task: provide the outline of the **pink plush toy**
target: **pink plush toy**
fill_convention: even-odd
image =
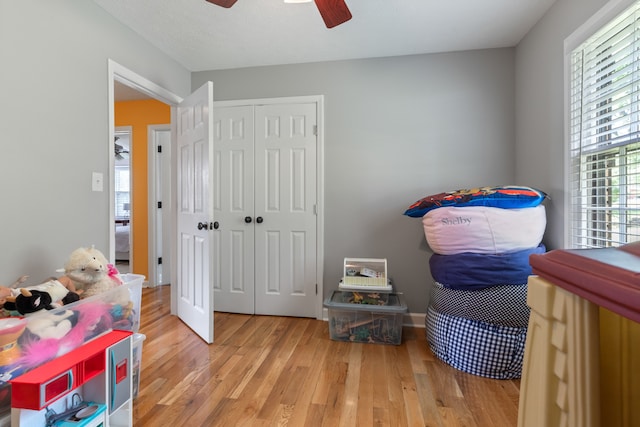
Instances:
[[[78,347],[91,338],[100,334],[112,328],[113,324],[109,311],[111,305],[97,300],[76,306],[73,310],[78,319],[73,326],[69,325],[64,334],[57,336],[34,336],[22,343],[22,355],[17,364],[24,367],[32,368],[66,353]],[[37,320],[46,320],[48,316],[38,316]]]

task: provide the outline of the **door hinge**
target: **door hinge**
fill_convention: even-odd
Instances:
[[[317,136],[318,134],[318,129],[317,125],[313,125],[313,135]]]
[[[158,260],[158,265],[162,265],[162,257],[159,257]]]
[[[318,286],[316,282],[315,287],[315,295],[318,295]]]
[[[160,209],[162,208],[162,203],[163,202],[159,201],[157,203],[157,208]]]
[[[317,206],[315,203],[313,206],[313,214],[317,216],[318,215]]]
[[[160,145],[157,146],[157,151],[158,153],[162,153],[162,146]]]

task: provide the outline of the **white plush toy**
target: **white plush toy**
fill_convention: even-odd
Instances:
[[[122,282],[116,269],[107,260],[101,252],[93,247],[88,248],[79,248],[72,252],[64,268],[65,275],[57,279],[68,287],[73,286],[77,291],[82,291],[81,297],[85,298],[96,295],[114,288],[122,284]]]
[[[27,325],[27,330],[42,339],[52,338],[57,339],[63,338],[72,328],[75,323],[73,311],[67,310],[60,313],[52,314],[49,312],[43,313],[40,315],[31,317]]]

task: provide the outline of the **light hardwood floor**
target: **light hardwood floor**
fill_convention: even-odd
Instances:
[[[493,380],[460,372],[435,358],[429,349],[424,336],[424,329],[404,327],[401,346],[331,341],[326,322],[309,319],[215,313],[215,343],[208,346],[176,317],[169,314],[169,286],[143,289],[140,332],[147,335],[143,345],[140,391],[134,402],[134,426],[430,426],[508,427],[516,425],[520,381]]]

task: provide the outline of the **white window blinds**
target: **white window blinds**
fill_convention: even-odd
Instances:
[[[640,240],[640,12],[640,2],[636,2],[633,6],[596,33],[580,46],[572,51],[570,60],[569,129],[570,154],[569,159],[569,235],[571,247],[578,248],[609,247]]]

